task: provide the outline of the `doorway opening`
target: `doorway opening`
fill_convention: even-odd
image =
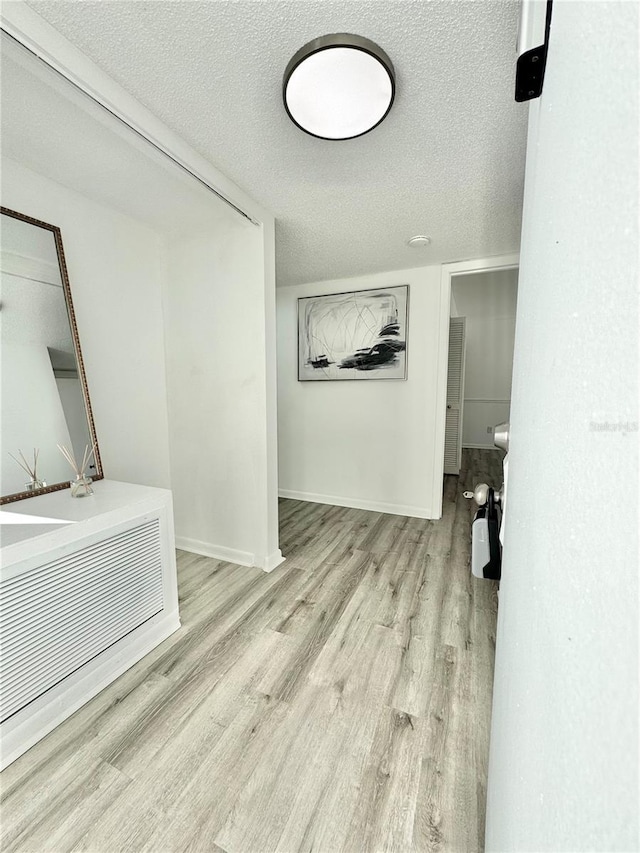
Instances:
[[[441,400],[442,443],[439,449],[439,460],[443,474],[460,474],[463,448],[471,450],[495,450],[493,427],[508,420],[510,409],[519,259],[516,254],[505,257],[443,265],[443,300],[447,315],[442,317],[443,328],[448,331],[441,352],[442,364],[447,366],[443,378]]]

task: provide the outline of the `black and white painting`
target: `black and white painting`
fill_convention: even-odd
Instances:
[[[406,379],[408,300],[408,284],[385,288],[302,298],[298,299],[298,379],[306,380]]]

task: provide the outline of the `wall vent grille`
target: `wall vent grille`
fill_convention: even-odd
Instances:
[[[146,523],[71,553],[11,579],[4,580],[1,585],[0,608],[2,642],[0,718],[4,721],[163,609],[163,579],[159,519]]]

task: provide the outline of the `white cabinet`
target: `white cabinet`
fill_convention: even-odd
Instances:
[[[73,500],[67,490],[39,496],[7,506],[1,511],[2,555],[0,602],[2,625],[2,700],[0,704],[0,746],[2,767],[6,766],[161,642],[179,627],[176,569],[171,495],[170,491],[104,480],[94,483],[95,495]]]

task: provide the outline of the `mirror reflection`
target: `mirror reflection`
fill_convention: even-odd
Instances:
[[[56,445],[62,445],[70,449],[77,460],[81,460],[86,446],[94,444],[83,392],[82,380],[67,303],[67,293],[58,258],[55,229],[34,224],[3,212],[1,219],[1,309],[0,314],[2,371],[1,410],[2,449],[0,471],[0,494],[4,498],[20,493],[37,494],[40,486],[67,485],[74,473]],[[37,455],[36,481],[17,463],[26,461],[28,469],[34,465],[34,451]],[[100,476],[99,460],[92,459],[87,473]]]

